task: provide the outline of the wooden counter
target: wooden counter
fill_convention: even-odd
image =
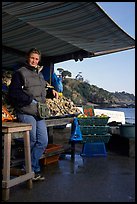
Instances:
[[[45,119],[45,120],[47,127],[51,127],[56,126],[66,125],[73,122],[74,118],[75,117],[68,117],[64,118],[50,118],[52,119],[48,118],[50,119]]]
[[[51,143],[53,143],[53,136],[54,138],[53,131],[53,127],[57,126],[61,126],[66,125],[73,122],[74,118],[75,117],[68,117],[66,118],[55,118],[47,119],[45,120],[48,130],[48,135],[50,144]]]

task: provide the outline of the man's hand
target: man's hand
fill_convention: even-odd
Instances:
[[[58,92],[53,89],[52,92],[55,98],[58,99],[59,95],[58,96]]]

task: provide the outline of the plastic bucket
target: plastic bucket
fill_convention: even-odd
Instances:
[[[134,138],[135,136],[135,124],[123,124],[125,125],[121,125],[120,128],[120,136],[128,138]]]

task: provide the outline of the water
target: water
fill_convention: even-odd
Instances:
[[[135,108],[105,108],[106,110],[121,111],[125,113],[125,121],[126,123],[130,123],[135,124]]]

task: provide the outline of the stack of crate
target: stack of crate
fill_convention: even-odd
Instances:
[[[78,118],[79,123],[82,134],[83,139],[83,143],[82,156],[106,156],[106,152],[105,143],[108,143],[109,140],[111,135],[109,132],[109,128],[110,128],[107,124],[109,117],[105,117],[91,116],[93,117],[87,116],[89,117],[82,118]]]
[[[58,162],[60,155],[60,154],[64,152],[64,149],[62,145],[58,144],[48,144],[48,145],[43,154],[41,158],[40,157],[40,161],[41,165],[46,165],[56,162]]]

